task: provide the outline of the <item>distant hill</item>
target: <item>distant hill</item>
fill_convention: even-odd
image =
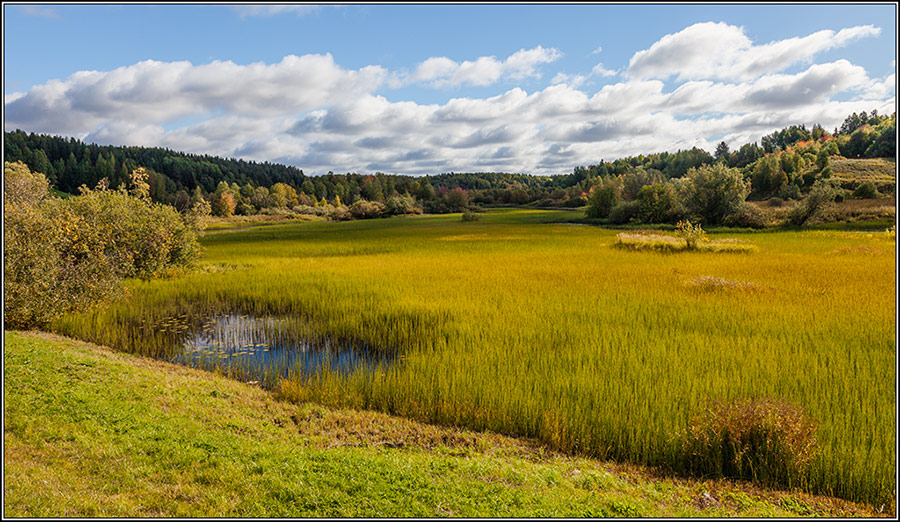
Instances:
[[[880,192],[887,193],[893,192],[896,184],[896,161],[891,158],[850,159],[835,157],[831,161],[834,178],[840,180],[843,188],[854,189],[859,184],[868,181],[873,183]]]
[[[279,182],[299,187],[307,178],[299,168],[279,164],[222,158],[216,156],[191,154],[160,148],[109,146],[86,144],[76,139],[50,135],[28,134],[20,130],[4,133],[5,161],[22,161],[32,170],[45,174],[57,190],[74,194],[82,184],[92,187],[103,178],[108,178],[112,189],[127,181],[130,171],[140,166],[152,170],[150,182],[155,200],[165,200],[167,196],[181,190],[189,192],[199,186],[206,192],[214,191],[219,181],[268,187]]]

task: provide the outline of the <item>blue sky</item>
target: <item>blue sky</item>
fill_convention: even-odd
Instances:
[[[487,170],[553,174],[570,172],[572,167],[633,154],[702,147],[712,151],[720,139],[736,147],[786,125],[820,123],[831,130],[851,112],[876,108],[882,113],[895,111],[895,5],[347,5],[343,6],[133,5],[4,5],[4,128],[73,136],[97,143],[142,145],[295,164],[309,173],[382,171],[411,174]]]

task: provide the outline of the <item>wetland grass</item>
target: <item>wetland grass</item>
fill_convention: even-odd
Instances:
[[[282,383],[283,394],[294,399],[387,412],[433,423],[533,437],[559,450],[616,460],[678,468],[679,434],[709,402],[774,397],[798,406],[818,423],[816,456],[793,483],[803,483],[808,490],[891,507],[895,489],[895,243],[885,234],[815,231],[753,232],[753,255],[717,255],[699,252],[669,256],[614,247],[616,231],[551,224],[572,218],[569,214],[538,211],[506,211],[485,213],[479,222],[460,223],[458,214],[335,223],[309,222],[209,233],[203,240],[205,265],[240,267],[226,271],[207,270],[174,279],[131,283],[132,296],[105,309],[56,321],[56,332],[147,355],[164,353],[185,329],[172,324],[157,333],[143,326],[183,316],[188,322],[217,313],[294,318],[306,340],[361,346],[396,354],[396,362],[343,373],[325,365],[311,376],[293,375]],[[768,291],[708,291],[699,291],[686,280],[713,287],[717,281],[753,284]]]

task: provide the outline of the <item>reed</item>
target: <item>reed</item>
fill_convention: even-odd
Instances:
[[[624,461],[680,468],[680,434],[710,402],[778,398],[803,409],[817,424],[817,455],[789,481],[812,491],[875,504],[891,503],[895,489],[895,243],[884,234],[813,231],[728,233],[753,242],[752,255],[716,255],[700,252],[667,256],[615,247],[616,231],[551,223],[568,218],[564,212],[507,211],[484,213],[480,221],[461,223],[459,214],[334,223],[305,222],[209,233],[203,240],[206,270],[167,280],[130,282],[131,296],[104,309],[60,319],[53,326],[58,332],[133,352],[157,356],[170,353],[187,328],[164,322],[175,317],[190,326],[213,314],[243,314],[258,318],[291,318],[282,330],[313,344],[329,343],[393,355],[349,373],[327,364],[310,373],[295,367],[280,389],[290,398],[387,412],[434,423],[534,437],[564,451]]]

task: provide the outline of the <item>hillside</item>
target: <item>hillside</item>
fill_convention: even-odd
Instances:
[[[837,157],[830,160],[833,171],[833,177],[840,181],[843,188],[852,189],[861,183],[872,182],[881,193],[893,193],[896,185],[896,162],[891,158],[876,158],[850,159]]]
[[[209,373],[115,352],[98,346],[38,332],[4,332],[5,517],[204,516],[316,517],[321,516],[436,517],[447,516],[690,517],[879,516],[868,508],[836,499],[758,489],[742,483],[685,480],[657,476],[650,470],[558,455],[526,440],[427,425],[382,414],[284,402],[254,386]]]

